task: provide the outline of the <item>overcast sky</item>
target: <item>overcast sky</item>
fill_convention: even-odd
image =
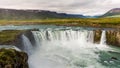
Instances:
[[[113,8],[120,8],[120,0],[0,0],[0,8],[8,8],[23,9],[35,9],[48,10],[60,12],[65,13],[79,14],[90,15],[97,15],[102,14]]]

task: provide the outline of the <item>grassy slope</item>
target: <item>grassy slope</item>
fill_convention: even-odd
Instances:
[[[15,41],[18,36],[19,35],[23,32],[25,31],[19,30],[11,30],[7,31],[9,30],[0,32],[0,44],[2,45],[3,44],[7,44],[5,45],[10,44],[14,44]]]
[[[38,19],[34,20],[36,19],[32,20],[0,20],[0,25],[24,25],[39,24],[48,24],[59,25],[74,26],[82,26],[97,27],[107,27],[116,28],[120,28],[120,18],[87,18],[81,19],[83,18],[79,18],[77,19],[48,19],[40,20]]]
[[[28,25],[33,24],[48,24],[59,25],[74,26],[82,26],[97,27],[109,27],[116,28],[120,28],[120,18],[90,18],[86,19],[54,19],[40,20],[13,20],[15,21],[11,20],[0,20],[0,25],[11,25],[9,24],[14,25],[23,25],[30,24]],[[13,44],[15,41],[17,36],[21,34],[21,33],[25,31],[14,30],[16,31],[4,31],[0,32],[0,44]]]

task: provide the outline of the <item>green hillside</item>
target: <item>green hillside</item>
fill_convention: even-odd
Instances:
[[[116,8],[112,9],[100,17],[120,17],[120,8]]]
[[[33,19],[44,19],[53,18],[51,19],[56,18],[84,18],[84,16],[82,15],[66,14],[67,13],[59,13],[51,11],[41,10],[23,10],[9,9],[0,9],[0,19],[5,20],[3,19],[8,20],[20,20]]]

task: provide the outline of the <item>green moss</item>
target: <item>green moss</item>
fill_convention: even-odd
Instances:
[[[20,68],[28,68],[27,58],[28,60],[27,54],[23,52],[19,52],[13,49],[6,49],[2,48],[4,49],[0,49],[0,67],[3,68],[7,68],[5,67],[12,68],[14,67],[17,68],[15,67]]]
[[[111,30],[107,31],[106,35],[107,34],[106,36],[107,40],[107,44],[116,46],[120,46],[120,31]]]

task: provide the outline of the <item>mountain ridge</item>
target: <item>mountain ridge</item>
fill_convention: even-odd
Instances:
[[[120,17],[120,8],[114,8],[110,10],[100,17]]]
[[[85,18],[85,16],[83,15],[72,14],[62,13],[58,13],[54,11],[43,10],[39,10],[25,9],[8,9],[0,8],[0,19],[41,19],[54,18]]]

